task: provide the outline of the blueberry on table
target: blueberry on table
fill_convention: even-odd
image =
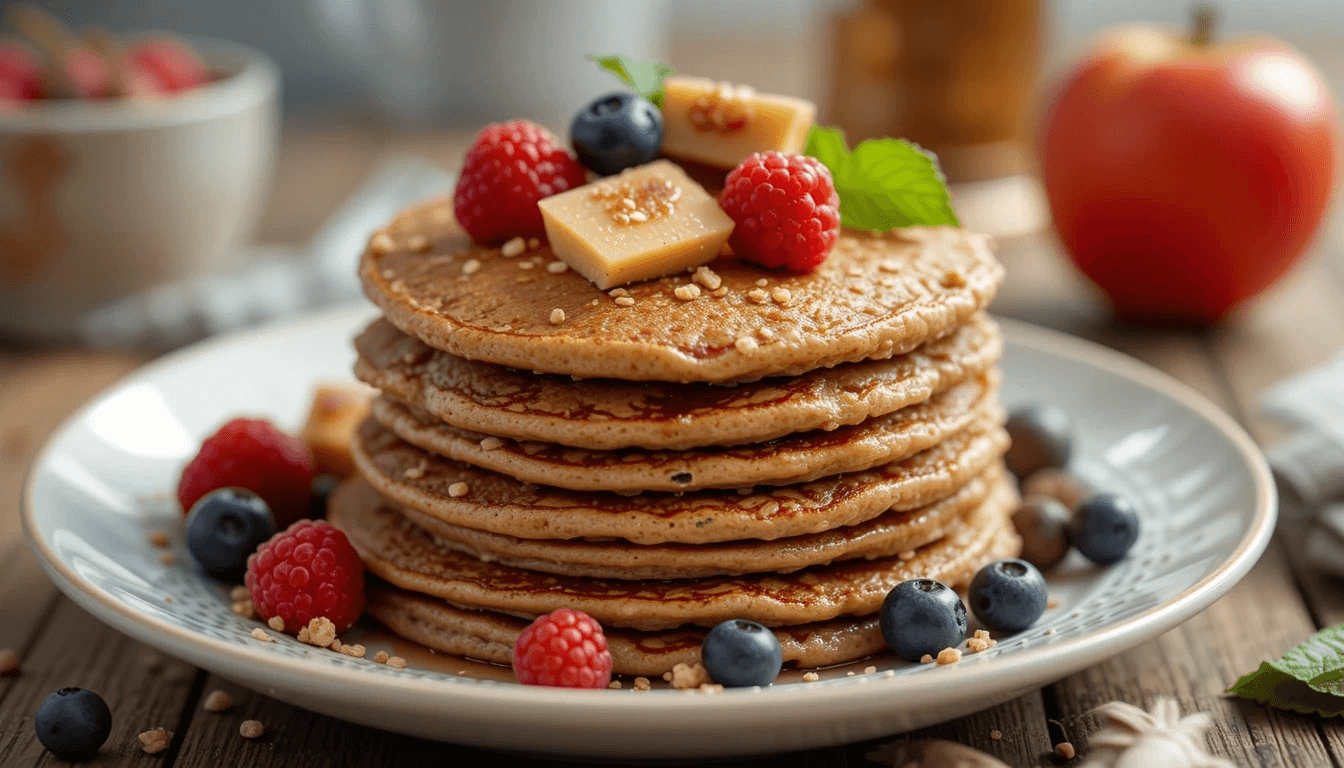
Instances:
[[[1067,529],[1072,517],[1070,509],[1057,499],[1042,495],[1028,495],[1012,517],[1012,522],[1022,541],[1021,558],[1041,570],[1048,570],[1063,560],[1069,551],[1069,543]]]
[[[52,693],[38,707],[35,718],[35,728],[38,739],[47,750],[59,757],[68,759],[91,756],[106,742],[112,727],[112,716],[109,708],[102,698],[92,691],[76,687],[67,687]]]
[[[925,655],[937,656],[942,649],[959,645],[964,637],[967,629],[966,609],[957,593],[941,582],[932,579],[921,578],[904,581],[887,594],[879,612],[879,625],[886,644],[898,655],[909,661],[918,661]]]
[[[614,92],[593,101],[575,116],[570,127],[571,142],[581,164],[602,175],[611,175],[631,167],[651,162],[658,157],[663,133],[662,112],[650,102],[632,93]]]
[[[767,686],[776,679],[782,664],[782,650],[775,634],[759,623],[734,618],[717,624],[707,635],[701,649],[702,663],[714,681],[726,687]]]
[[[241,581],[246,571],[248,557],[276,532],[276,523],[270,508],[260,496],[246,489],[229,487],[208,492],[191,509],[186,520],[186,543],[192,555],[206,573],[222,580]]]
[[[1101,493],[1093,496],[1084,501],[1075,512],[1068,530],[1070,543],[1092,562],[1104,565],[1111,564],[1123,559],[1138,537],[1139,525],[1137,510],[1127,498],[1111,493]]]
[[[1068,463],[1072,452],[1073,428],[1068,414],[1056,405],[1036,404],[1015,410],[1011,413],[1005,427],[1011,440],[1011,445],[1005,457],[1006,466],[1021,481],[1043,469],[1065,467]]]
[[[1002,632],[1018,632],[1031,626],[1045,610],[1048,599],[1046,582],[1038,569],[1026,560],[1013,558],[995,561],[981,569],[972,580],[968,593],[968,601],[977,619],[992,630]]]

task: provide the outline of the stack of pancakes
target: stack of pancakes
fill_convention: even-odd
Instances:
[[[882,235],[845,231],[827,261],[812,275],[790,275],[723,258],[704,269],[604,292],[562,265],[543,243],[519,255],[470,243],[445,201],[407,210],[371,240],[360,265],[365,291],[385,313],[357,338],[357,376],[382,391],[353,445],[357,476],[339,489],[328,508],[331,522],[345,530],[373,575],[367,611],[398,634],[438,650],[508,664],[515,636],[535,616],[566,606],[586,611],[604,625],[618,674],[656,675],[697,658],[706,629],[733,617],[757,621],[775,630],[787,661],[815,667],[854,660],[883,649],[876,614],[888,590],[905,579],[924,576],[963,586],[980,566],[1020,547],[1009,520],[1017,495],[1000,462],[1007,445],[997,393],[1001,335],[984,312],[1003,275],[985,239],[955,228],[905,229]]]

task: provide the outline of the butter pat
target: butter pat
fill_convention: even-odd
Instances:
[[[679,272],[712,261],[731,233],[735,223],[720,209],[718,202],[671,161],[659,160],[542,200],[538,203],[553,253],[601,289]]]
[[[733,168],[751,153],[772,150],[788,153],[801,153],[816,116],[816,105],[801,98],[756,93],[749,88],[697,77],[673,76],[664,81],[666,92],[663,103],[664,132],[662,150],[665,155],[695,160],[727,168]]]

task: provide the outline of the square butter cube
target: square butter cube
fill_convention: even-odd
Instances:
[[[307,418],[300,436],[314,456],[317,471],[345,477],[353,472],[351,448],[358,427],[370,413],[372,400],[377,390],[356,382],[319,384],[314,394]]]
[[[659,160],[557,195],[542,199],[539,204],[552,252],[601,289],[675,273],[712,261],[731,233],[734,225],[715,199],[671,161]]]
[[[664,81],[666,92],[662,108],[664,123],[662,151],[665,155],[690,159],[727,168],[733,168],[751,153],[772,150],[788,153],[801,152],[816,115],[816,105],[801,98],[756,93],[747,87],[717,82],[704,78],[673,76]]]

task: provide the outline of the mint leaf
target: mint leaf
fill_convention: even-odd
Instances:
[[[1344,713],[1344,623],[1323,630],[1289,651],[1276,661],[1262,663],[1258,670],[1239,679],[1228,691],[1242,697],[1252,699],[1276,708],[1331,717]]]
[[[874,139],[864,141],[851,153],[847,150],[843,132],[835,128],[816,126],[810,130],[804,153],[818,159],[831,170],[839,198],[842,223],[845,227],[881,231],[910,226],[961,226],[952,207],[945,180],[934,155],[907,141],[898,139]]]
[[[597,63],[602,68],[614,74],[627,84],[640,96],[661,109],[665,90],[663,82],[665,78],[675,74],[674,70],[668,66],[659,62],[633,60],[619,55],[590,55],[589,58]]]

